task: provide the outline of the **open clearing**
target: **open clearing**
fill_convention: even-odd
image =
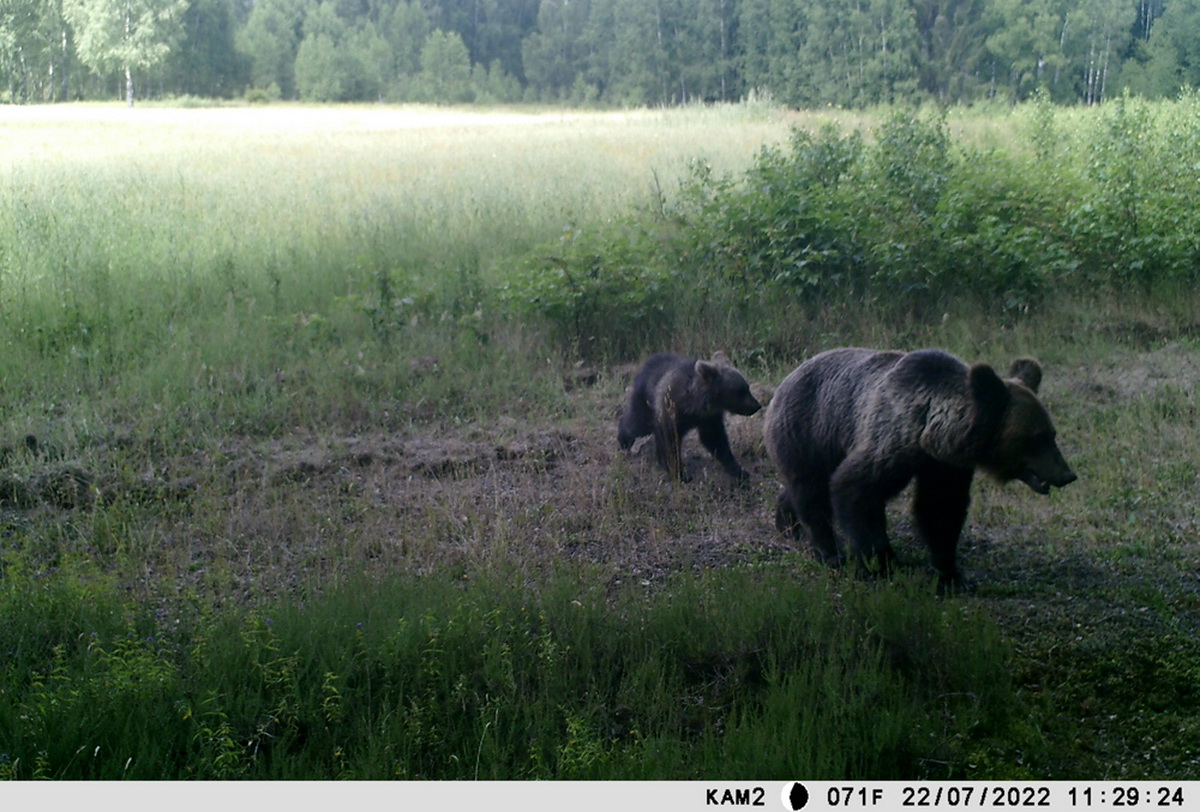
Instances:
[[[741,170],[762,145],[786,139],[789,125],[816,126],[824,117],[770,112],[705,111],[586,113],[360,108],[169,109],[96,106],[0,109],[0,160],[32,246],[0,259],[54,322],[37,354],[23,332],[11,343],[37,360],[20,392],[7,380],[0,491],[0,544],[37,579],[86,562],[168,623],[195,609],[250,606],[336,587],[363,574],[450,572],[465,581],[516,572],[531,584],[563,562],[578,564],[613,593],[653,591],[676,572],[750,564],[790,569],[798,579],[840,578],[774,532],[771,513],[777,485],[761,441],[762,415],[728,420],[735,452],[753,478],[748,488],[736,487],[691,437],[685,458],[694,482],[665,483],[644,443],[631,458],[617,452],[615,420],[633,365],[591,366],[570,358],[535,358],[503,368],[471,369],[480,358],[507,363],[526,349],[518,324],[486,332],[476,303],[443,281],[456,274],[494,284],[493,256],[553,239],[575,220],[603,220],[657,194],[669,198],[690,157],[703,155],[719,172]],[[1048,498],[978,479],[959,558],[978,588],[956,599],[983,607],[1011,645],[1013,680],[1032,704],[1052,708],[1052,741],[1074,741],[1066,769],[1073,778],[1200,778],[1200,701],[1195,640],[1200,629],[1200,351],[1197,325],[1157,312],[1073,313],[1048,307],[1047,323],[1010,330],[953,316],[902,335],[872,325],[820,323],[809,346],[728,349],[759,390],[769,390],[794,363],[831,346],[864,342],[937,344],[1003,368],[1014,354],[1036,354],[1046,367],[1043,395],[1080,482]],[[927,568],[900,498],[892,508],[893,533],[903,564],[919,575]],[[107,179],[128,216],[118,223],[90,186],[75,199],[64,178]],[[148,311],[161,358],[132,345]],[[52,227],[79,238],[76,244],[32,239]],[[1026,764],[1031,775],[1059,777],[1062,765]],[[394,306],[382,331],[372,309],[383,298]],[[293,418],[265,427],[252,424],[257,413]],[[500,341],[512,341],[512,353],[483,354]],[[98,326],[113,330],[111,345],[92,338]],[[26,271],[52,249],[56,253],[39,272]],[[26,314],[4,312],[20,330]],[[233,417],[210,422],[205,408]]]

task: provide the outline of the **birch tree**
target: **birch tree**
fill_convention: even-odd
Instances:
[[[1048,89],[1052,93],[1058,93],[1058,79],[1066,63],[1062,43],[1069,30],[1066,7],[1056,0],[993,0],[990,6],[988,27],[992,32],[985,40],[986,51],[993,60],[993,68],[1001,74],[993,77],[991,95],[1008,88],[1015,102],[1031,97],[1038,88]]]
[[[1073,54],[1079,64],[1082,84],[1081,93],[1084,103],[1090,106],[1101,103],[1105,99],[1108,76],[1114,65],[1114,57],[1124,51],[1135,21],[1137,6],[1125,0],[1084,0],[1067,18],[1074,32]]]
[[[30,34],[35,28],[37,20],[36,6],[33,0],[0,0],[0,70],[9,75],[9,89],[11,100],[15,103],[19,97],[22,103],[27,102],[29,69],[27,63],[26,49],[32,38]]]
[[[168,56],[182,32],[182,18],[188,0],[66,0],[64,13],[76,32],[76,45],[80,59],[95,71],[124,70],[127,103],[132,107],[134,103],[133,70],[147,70],[157,65]]]

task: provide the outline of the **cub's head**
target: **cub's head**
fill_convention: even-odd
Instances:
[[[729,364],[729,360],[723,352],[717,352],[711,361],[696,360],[695,369],[697,376],[708,396],[708,401],[713,410],[727,411],[739,415],[752,415],[761,409],[761,404],[752,394],[748,383],[739,371]]]
[[[1078,479],[1056,445],[1056,432],[1049,414],[1036,395],[1042,376],[1041,366],[1034,359],[1022,358],[1013,362],[1006,379],[1001,380],[989,366],[977,365],[971,369],[972,388],[981,407],[996,415],[999,423],[983,455],[980,467],[1003,482],[1018,479],[1040,494],[1048,494],[1052,487],[1063,487]]]

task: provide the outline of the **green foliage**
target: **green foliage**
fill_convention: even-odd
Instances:
[[[325,35],[320,34],[312,37],[306,37],[299,47],[296,58],[295,69],[297,90],[302,99],[320,102],[345,101],[347,97],[344,90],[345,68],[339,52],[332,39]]]
[[[501,289],[501,297],[519,313],[529,315],[546,324],[553,339],[570,354],[601,360],[621,358],[669,337],[684,283],[679,273],[671,270],[656,241],[655,234],[635,224],[623,223],[608,227],[590,228],[567,227],[557,242],[534,250]]]
[[[839,288],[852,293],[856,261],[861,248],[854,238],[840,203],[845,188],[858,180],[851,173],[856,171],[863,152],[862,138],[856,133],[843,137],[830,125],[814,136],[802,131],[794,132],[788,149],[764,149],[742,188],[724,184],[702,195],[692,189],[690,197],[705,202],[692,216],[701,229],[714,228],[721,230],[707,239],[707,245],[718,246],[714,259],[744,284],[766,284],[783,287],[802,296]],[[706,184],[710,179],[703,173],[694,176],[693,183]]]
[[[97,72],[120,70],[125,72],[129,105],[133,104],[131,70],[151,68],[164,61],[171,52],[183,30],[181,21],[187,4],[182,0],[68,0],[62,5],[63,15],[75,30],[75,39],[80,59]]]
[[[467,49],[461,37],[456,33],[433,31],[422,48],[420,57],[421,71],[417,79],[425,100],[434,102],[457,103],[470,101],[472,96],[470,77],[471,65]]]
[[[300,26],[303,18],[298,0],[261,0],[255,3],[245,23],[237,32],[235,38],[237,49],[250,63],[249,88],[278,88],[283,98],[295,98],[295,62],[301,34]]]
[[[191,642],[141,632],[126,613],[48,645],[37,657],[10,659],[0,680],[0,730],[5,733],[6,777],[105,778],[299,779],[312,777],[462,779],[685,779],[739,775],[885,778],[918,775],[927,756],[962,770],[960,742],[997,734],[1016,707],[1000,673],[1000,644],[981,617],[961,606],[939,602],[925,588],[904,582],[882,589],[799,580],[785,571],[747,569],[680,578],[649,598],[628,595],[607,606],[602,587],[583,587],[578,577],[558,576],[528,592],[500,572],[465,586],[439,577],[350,585],[319,598],[208,618]],[[60,591],[43,616],[53,619],[83,612],[85,603],[115,601],[111,589],[58,575],[47,582]],[[17,594],[10,580],[4,609],[19,609],[32,593]],[[923,709],[935,696],[946,715],[930,718]]]
[[[808,307],[875,302],[891,312],[931,311],[950,298],[975,298],[1001,310],[1022,310],[1038,302],[1051,268],[1068,263],[1045,229],[1055,216],[1051,197],[1040,190],[1037,176],[1024,176],[1010,157],[953,152],[943,118],[925,119],[900,110],[883,122],[870,140],[857,131],[844,134],[830,124],[815,134],[797,131],[786,148],[765,149],[741,182],[713,178],[703,171],[694,175],[682,198],[686,228],[696,229],[685,240],[709,247],[709,263],[747,290],[777,287]]]
[[[769,97],[793,107],[867,108],[880,104],[1023,102],[1039,91],[1053,94],[1055,102],[1097,104],[1123,87],[1157,98],[1172,97],[1196,81],[1195,0],[1132,3],[1127,0],[965,0],[947,4],[902,0],[860,0],[848,8],[828,0],[596,0],[574,3],[513,0],[465,3],[461,0],[255,0],[197,0],[173,6],[175,37],[142,36],[148,17],[135,13],[125,25],[121,10],[161,9],[160,3],[77,0],[64,4],[75,35],[64,39],[63,2],[9,0],[0,16],[0,71],[15,102],[108,98],[112,69],[134,64],[138,83],[161,96],[237,97],[250,88],[278,85],[287,99],[297,98],[296,75],[330,63],[342,77],[336,95],[328,78],[309,88],[308,98],[460,101],[472,92],[462,73],[496,71],[507,80],[478,91],[478,98],[618,106],[684,105]],[[455,81],[447,88],[422,73],[418,58],[427,44],[440,51],[447,36],[463,45],[453,58]],[[104,17],[112,39],[97,51],[93,29],[74,8],[86,7],[91,18]],[[344,36],[306,22],[315,15],[344,29]],[[88,74],[72,69],[79,61],[94,69]]]
[[[882,183],[884,194],[910,207],[918,226],[929,220],[937,210],[942,197],[942,192],[952,165],[949,153],[950,143],[943,113],[927,121],[912,113],[901,110],[892,114],[878,128],[875,154],[876,170]]]
[[[1088,144],[1084,174],[1090,185],[1089,194],[1069,210],[1068,223],[1076,238],[1083,273],[1093,285],[1148,293],[1157,288],[1168,290],[1193,284],[1199,264],[1195,241],[1188,236],[1198,224],[1194,206],[1189,203],[1200,188],[1194,173],[1179,169],[1200,163],[1200,146],[1193,128],[1184,123],[1196,110],[1197,98],[1189,93],[1179,104],[1155,106],[1131,97],[1123,97],[1107,107],[1097,122],[1093,137]]]

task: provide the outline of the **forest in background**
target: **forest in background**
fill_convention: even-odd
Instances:
[[[324,102],[543,103],[612,106],[657,106],[764,98],[793,107],[847,106],[936,101],[943,103],[1019,102],[1041,91],[1060,104],[1096,104],[1126,89],[1156,99],[1200,83],[1200,0],[393,0],[0,0],[0,99],[10,103],[41,103],[86,99],[235,98]]]

